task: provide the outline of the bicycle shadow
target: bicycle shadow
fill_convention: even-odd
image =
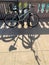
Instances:
[[[28,38],[24,35],[26,34],[22,34],[22,39],[19,35],[15,41],[14,39],[14,44],[9,47],[9,51],[16,50],[17,48],[15,46],[18,39],[20,39],[22,41],[22,45],[25,49],[29,49],[30,47],[31,51],[33,51],[36,62],[37,60],[38,65],[40,65],[39,60],[40,62],[39,56],[38,58],[38,54],[35,53],[39,51],[36,51],[33,47],[35,40],[39,38],[40,35],[28,34]],[[30,39],[30,40],[29,41],[29,39]],[[26,40],[27,40],[27,41],[26,42]]]
[[[36,39],[38,39],[40,35],[36,35],[38,36],[36,38],[34,34],[32,35],[33,34],[29,34],[28,37],[30,40],[30,41],[23,35],[22,38],[22,44],[24,48],[29,49],[30,47],[31,51],[33,51],[36,62],[37,60],[38,65],[40,65],[40,60],[38,56],[39,55],[35,53],[39,51],[36,51],[33,46]],[[27,42],[29,43],[25,42],[24,38],[29,41]]]
[[[39,21],[40,22],[37,27],[34,27],[34,28],[27,28],[25,29],[25,28],[21,28],[20,29],[16,27],[15,28],[7,28],[5,24],[4,25],[2,24],[2,27],[0,23],[0,40],[3,40],[4,42],[9,42],[13,40],[14,41],[14,44],[9,47],[9,51],[16,50],[17,48],[15,46],[16,45],[18,39],[20,39],[22,41],[22,45],[25,49],[29,49],[30,47],[31,51],[33,51],[36,62],[37,61],[38,65],[40,65],[40,60],[38,56],[38,54],[36,54],[37,51],[33,48],[33,45],[35,44],[35,40],[37,40],[40,37],[40,35],[49,34],[49,20],[46,19],[43,19]],[[22,38],[20,37],[19,36],[22,35]],[[45,24],[46,24],[48,27],[45,26]],[[28,35],[28,38],[25,35]],[[27,40],[27,42],[24,39],[26,39]],[[15,40],[16,37],[18,38]],[[43,23],[43,22],[45,22]],[[44,24],[44,23],[46,23]],[[41,26],[43,26],[41,27]],[[37,35],[37,36],[36,36]],[[17,36],[18,36],[18,37]]]

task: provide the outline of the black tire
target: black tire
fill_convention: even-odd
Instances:
[[[34,27],[38,25],[39,20],[39,16],[36,14],[31,13],[29,16],[29,19],[27,19],[28,26],[30,27]]]
[[[18,25],[18,16],[16,14],[16,16],[12,14],[7,14],[5,17],[4,21],[7,26],[11,28],[13,28]],[[13,18],[14,18],[14,19],[13,20]]]

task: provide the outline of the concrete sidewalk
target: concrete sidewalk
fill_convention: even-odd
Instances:
[[[37,27],[33,28],[26,28],[28,29],[24,28],[26,29],[22,28],[21,29],[15,28],[11,29],[7,28],[7,30],[4,26],[6,25],[3,23],[2,22],[2,27],[0,24],[0,65],[49,65],[49,21],[47,22],[41,21],[43,22],[39,22],[39,25]],[[12,48],[11,46],[12,44]]]

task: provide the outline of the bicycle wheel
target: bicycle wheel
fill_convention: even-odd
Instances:
[[[18,15],[14,16],[16,15],[11,14],[7,14],[5,17],[4,21],[7,26],[11,28],[13,28],[18,25]]]
[[[33,27],[37,26],[39,20],[39,16],[36,14],[31,13],[29,16],[29,19],[27,19],[28,26]]]

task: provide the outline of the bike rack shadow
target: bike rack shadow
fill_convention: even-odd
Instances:
[[[9,47],[9,51],[16,50],[17,48],[15,46],[17,42],[18,39],[22,40],[22,45],[25,49],[29,49],[30,47],[31,51],[33,51],[35,59],[37,61],[38,65],[40,65],[40,60],[39,58],[38,55],[36,55],[36,51],[34,50],[33,45],[34,45],[35,40],[37,40],[40,37],[40,35],[49,34],[49,19],[45,18],[45,19],[42,19],[42,20],[40,19],[40,21],[39,22],[40,24],[39,23],[37,27],[34,27],[34,28],[27,28],[25,29],[25,28],[21,28],[20,29],[16,27],[15,28],[6,28],[6,25],[2,22],[2,25],[0,24],[0,40],[3,40],[4,42],[9,42],[13,40],[14,41],[14,44]],[[44,23],[46,24],[48,27],[45,27]],[[22,35],[22,38],[18,36]],[[25,35],[28,35],[28,38]],[[24,40],[25,39],[27,40],[27,42]],[[15,40],[16,37],[18,38]],[[4,25],[4,27],[2,27]],[[42,27],[40,25],[42,25]],[[29,38],[30,40],[28,40]],[[44,23],[43,22],[44,22]],[[37,36],[36,36],[37,35]]]

